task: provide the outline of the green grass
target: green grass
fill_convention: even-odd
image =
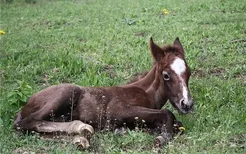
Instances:
[[[175,0],[155,0],[151,1],[133,0],[80,0],[64,1],[52,0],[33,1],[15,0],[10,4],[1,0],[1,11],[0,30],[4,30],[6,34],[0,36],[0,86],[1,90],[0,105],[0,153],[22,153],[26,151],[40,153],[80,153],[79,149],[70,144],[40,140],[36,135],[30,136],[20,136],[13,131],[12,126],[15,115],[30,95],[50,85],[67,82],[87,86],[109,86],[123,84],[132,78],[135,73],[148,70],[153,63],[148,48],[148,41],[151,35],[157,44],[162,45],[172,42],[178,35],[186,51],[186,58],[193,72],[190,82],[190,88],[196,103],[194,114],[180,115],[174,110],[175,115],[182,121],[186,128],[185,134],[177,138],[161,149],[160,153],[246,153],[246,41],[246,4],[244,0]],[[136,131],[130,131],[128,135],[118,136],[111,133],[98,133],[92,138],[91,149],[84,152],[101,153],[157,153],[157,150],[152,148],[154,136]],[[165,15],[161,12],[165,7],[170,13]]]

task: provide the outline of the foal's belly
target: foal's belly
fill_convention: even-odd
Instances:
[[[151,104],[145,92],[135,87],[131,88],[115,87],[110,88],[82,88],[82,93],[76,110],[76,114],[79,114],[79,119],[84,122],[88,123],[94,127],[102,129],[109,123],[107,122],[119,124],[123,123],[123,119],[122,116],[125,112],[127,110],[134,106],[140,106],[148,108],[152,108]]]

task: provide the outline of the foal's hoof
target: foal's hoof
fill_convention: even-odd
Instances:
[[[160,148],[163,144],[165,139],[161,136],[159,136],[155,138],[154,143],[154,147],[156,148]]]
[[[117,128],[114,130],[114,134],[119,135],[123,135],[127,134],[127,130],[126,129],[122,127],[123,128]]]
[[[84,123],[80,121],[76,120],[75,121],[74,120],[70,126],[70,131],[68,131],[72,134],[78,134],[85,137],[89,137],[93,135],[91,134],[94,134],[94,130],[92,126]]]
[[[162,146],[167,144],[170,140],[168,138],[161,136],[157,136],[154,141],[154,147],[156,148],[160,148]]]
[[[84,150],[88,149],[90,145],[89,146],[89,141],[84,137],[77,135],[73,137],[73,144],[77,145],[78,147]]]
[[[79,125],[78,129],[79,129],[80,134],[85,137],[88,136],[86,137],[91,137],[92,135],[93,133],[94,135],[94,130],[92,126],[87,124],[82,124],[84,125]]]

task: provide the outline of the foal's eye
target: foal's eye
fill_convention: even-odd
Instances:
[[[165,81],[170,80],[170,78],[169,74],[165,71],[162,72],[162,73],[164,80],[167,80]]]

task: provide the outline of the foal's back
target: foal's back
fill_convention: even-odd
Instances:
[[[60,121],[64,121],[81,120],[92,124],[98,121],[98,117],[100,116],[105,120],[112,119],[116,119],[118,112],[124,112],[125,107],[136,106],[141,106],[149,108],[153,108],[147,95],[145,91],[135,86],[125,87],[115,86],[117,87],[83,87],[71,84],[60,84],[51,86],[36,93],[29,99],[27,103],[23,108],[20,113],[20,118],[23,119],[30,117],[41,120]]]

